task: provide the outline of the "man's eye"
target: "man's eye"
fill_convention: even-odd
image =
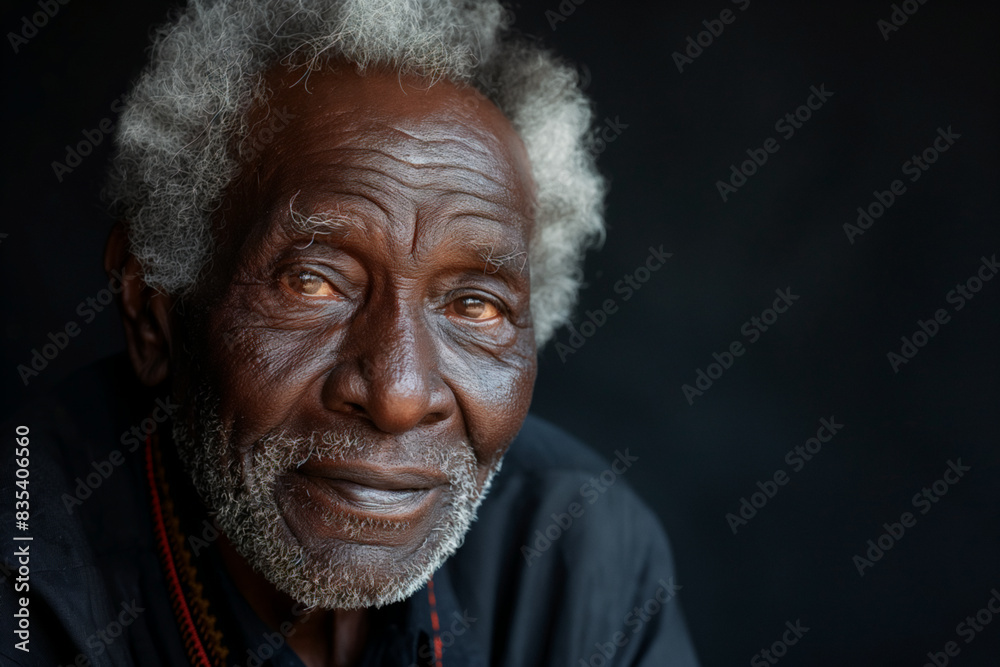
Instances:
[[[487,321],[495,318],[500,315],[499,309],[491,303],[475,297],[464,297],[451,302],[455,313],[462,317],[478,321]]]
[[[281,282],[290,289],[300,294],[311,297],[335,297],[337,294],[332,285],[321,276],[310,271],[300,270],[302,271],[295,271],[285,274],[281,277]]]

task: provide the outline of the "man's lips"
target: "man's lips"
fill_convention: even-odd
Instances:
[[[333,500],[351,507],[355,512],[398,520],[406,520],[423,511],[430,495],[436,496],[435,490],[448,484],[447,476],[439,472],[407,467],[377,467],[370,464],[333,462],[311,462],[298,468],[296,472],[326,492]]]
[[[376,466],[369,463],[317,462],[308,462],[297,469],[298,473],[330,480],[341,480],[361,486],[379,490],[392,491],[429,490],[448,483],[447,476],[439,472],[411,467],[389,466]]]

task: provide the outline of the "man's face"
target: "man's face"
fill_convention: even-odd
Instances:
[[[501,113],[477,93],[440,81],[430,88],[414,79],[374,72],[362,77],[346,66],[302,75],[277,69],[267,76],[274,95],[250,112],[252,154],[217,215],[217,251],[185,309],[184,344],[173,359],[186,410],[175,431],[179,446],[199,490],[237,550],[278,588],[307,603],[329,608],[379,605],[407,597],[457,548],[491,477],[528,411],[536,368],[534,337],[529,308],[528,244],[532,229],[532,178],[522,143]]]

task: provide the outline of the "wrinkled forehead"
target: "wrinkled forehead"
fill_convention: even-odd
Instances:
[[[270,94],[248,112],[249,131],[244,143],[250,189],[275,206],[302,191],[307,200],[327,191],[355,190],[362,197],[377,190],[382,198],[416,199],[445,193],[467,199],[501,217],[532,218],[534,186],[524,144],[501,111],[479,92],[441,79],[432,85],[419,79],[377,70],[360,76],[351,65],[339,65],[305,74],[302,70],[272,69],[264,78]]]

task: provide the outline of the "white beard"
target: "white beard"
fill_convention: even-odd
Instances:
[[[234,457],[228,433],[217,416],[210,392],[203,389],[193,397],[196,427],[190,430],[178,420],[174,422],[173,436],[184,464],[199,494],[236,550],[275,587],[306,606],[327,609],[354,609],[382,606],[406,599],[416,592],[461,544],[503,460],[500,456],[492,463],[481,492],[476,481],[476,459],[469,444],[447,451],[436,445],[423,448],[421,463],[448,476],[446,513],[416,550],[404,554],[400,548],[333,540],[319,549],[302,544],[288,527],[274,495],[278,478],[309,460],[360,460],[372,446],[351,435],[329,432],[315,433],[310,437],[294,437],[282,432],[269,433],[254,443],[246,463]],[[385,519],[357,519],[342,528],[361,536],[373,527],[383,531],[407,527]],[[323,519],[328,523],[345,520],[327,515]]]

